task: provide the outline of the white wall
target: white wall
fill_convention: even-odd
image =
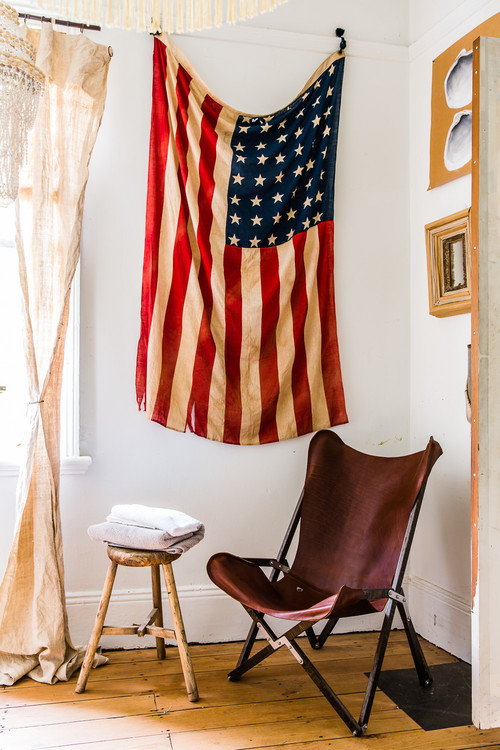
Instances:
[[[94,38],[113,47],[106,108],[92,160],[85,207],[81,269],[81,452],[92,456],[92,465],[84,476],[62,476],[61,500],[70,627],[76,643],[87,640],[107,566],[105,548],[87,539],[87,525],[103,520],[113,503],[139,502],[177,507],[205,521],[207,538],[174,566],[189,639],[198,641],[243,638],[248,622],[240,608],[211,585],[204,568],[209,555],[220,550],[265,556],[276,551],[301,488],[309,437],[261,447],[244,447],[216,444],[191,435],[175,433],[147,420],[137,409],[134,390],[135,358],[138,335],[149,133],[152,38],[134,33],[104,30]],[[409,208],[407,13],[400,0],[365,0],[356,11],[339,0],[293,0],[257,24],[175,39],[217,96],[240,108],[261,114],[279,108],[296,94],[321,60],[337,45],[332,29],[345,24],[348,43],[336,186],[336,290],[340,348],[349,424],[338,429],[344,439],[360,449],[382,454],[405,453],[409,445],[409,389],[410,327],[408,228]],[[118,571],[115,617],[131,621],[149,611],[144,594],[150,582],[143,571]],[[10,543],[14,513],[0,529],[0,572]],[[14,507],[14,480],[0,479],[3,504]],[[430,417],[424,433],[433,430]]]
[[[500,2],[467,1],[436,4],[411,0],[411,38],[420,37],[410,46],[410,174],[411,280],[411,444],[417,448],[431,431],[445,451],[431,477],[412,553],[410,594],[413,615],[418,632],[464,659],[470,660],[470,428],[465,416],[464,392],[467,374],[467,346],[470,342],[470,314],[438,319],[429,315],[424,225],[470,206],[470,175],[428,191],[429,168],[430,98],[433,59],[471,29],[500,10]]]

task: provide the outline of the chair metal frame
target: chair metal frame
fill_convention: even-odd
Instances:
[[[338,621],[336,617],[329,617],[318,636],[313,629],[313,621],[301,621],[279,637],[266,621],[262,613],[243,605],[253,621],[235,668],[228,675],[228,680],[237,681],[248,671],[285,645],[355,736],[362,736],[366,731],[395,613],[399,610],[419,680],[424,689],[432,685],[432,676],[412,622],[402,584],[426,485],[424,480],[413,506],[408,522],[391,589],[363,590],[363,598],[368,600],[387,599],[384,616],[360,715],[357,721],[297,643],[296,638],[305,632],[313,649],[321,649]],[[300,522],[303,497],[302,492],[276,558],[257,558],[245,557],[246,560],[262,567],[273,567],[270,578],[273,583],[278,580],[280,573],[286,573],[290,570],[287,560],[287,555]],[[266,646],[252,656],[250,655],[259,630],[263,633],[268,642]]]

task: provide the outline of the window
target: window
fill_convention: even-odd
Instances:
[[[26,385],[23,361],[22,339],[20,334],[21,316],[21,296],[19,284],[13,282],[17,281],[17,254],[14,243],[14,208],[12,204],[7,208],[0,209],[0,380],[0,460],[14,463],[18,462],[19,447],[22,439],[24,422],[24,410],[23,403]]]
[[[15,210],[13,204],[5,208],[0,208],[0,476],[17,473],[21,450],[21,443],[24,438],[26,413],[26,381],[22,337],[22,297],[18,277],[18,259],[14,241],[15,225]],[[83,473],[91,463],[91,458],[79,456],[79,270],[73,282],[70,316],[66,341],[61,406],[61,473]]]

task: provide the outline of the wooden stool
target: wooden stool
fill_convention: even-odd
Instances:
[[[84,692],[95,654],[101,635],[137,635],[141,637],[147,634],[155,636],[158,659],[166,659],[164,638],[176,639],[189,700],[195,703],[198,699],[198,691],[191,658],[189,651],[171,563],[181,555],[159,551],[149,551],[128,549],[108,545],[107,550],[110,562],[95,622],[75,691],[77,693]],[[153,608],[143,624],[121,627],[105,626],[104,624],[118,565],[134,567],[151,567]],[[174,626],[174,630],[164,628],[161,596],[160,565],[163,569],[169,603]]]

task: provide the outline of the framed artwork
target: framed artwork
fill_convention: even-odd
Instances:
[[[426,225],[425,228],[426,238],[429,300],[429,311],[431,315],[442,317],[470,312],[471,308],[470,283],[470,241],[469,237],[470,209],[462,211]]]
[[[472,60],[472,47],[474,40],[481,36],[500,37],[500,13],[497,13],[465,35],[446,50],[433,61],[431,107],[430,160],[429,190],[471,172],[472,131],[472,83],[473,79]]]

